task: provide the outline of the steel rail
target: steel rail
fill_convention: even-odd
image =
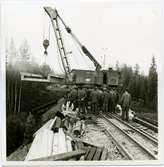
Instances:
[[[103,129],[104,133],[108,136],[112,138],[112,140],[120,152],[126,159],[127,160],[134,160],[134,159],[126,149],[120,144],[119,143],[117,140],[110,131],[104,128]]]
[[[101,117],[105,119],[105,120],[111,124],[116,128],[122,133],[126,136],[138,146],[146,153],[147,153],[152,159],[157,160],[157,157],[153,154],[146,148],[143,146],[142,145],[142,144],[133,138],[126,132],[120,128],[120,127],[116,125],[105,116],[102,114],[100,114]]]
[[[133,121],[141,124],[156,132],[158,132],[158,126],[156,126],[140,118],[136,117],[135,118],[134,116]]]
[[[119,118],[113,114],[109,113],[107,114],[111,117],[113,117],[119,121],[123,124],[132,129],[141,135],[142,135],[153,143],[154,143],[154,145],[158,146],[158,140],[150,134],[144,131],[138,129],[124,121]]]

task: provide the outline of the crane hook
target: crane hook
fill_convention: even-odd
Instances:
[[[44,53],[45,55],[49,54],[47,52],[47,49],[49,45],[49,40],[47,39],[46,38],[43,42],[43,46],[45,50]]]

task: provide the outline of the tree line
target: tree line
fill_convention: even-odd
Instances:
[[[121,73],[121,77],[123,89],[126,88],[128,88],[131,94],[132,94],[134,107],[137,106],[143,107],[148,109],[148,111],[157,112],[157,108],[158,108],[157,104],[158,92],[157,90],[158,86],[158,78],[156,62],[154,55],[152,58],[152,61],[149,68],[149,72],[148,75],[144,75],[144,74],[140,72],[140,68],[138,64],[135,65],[134,70],[132,67],[125,65],[127,64],[119,65],[117,61],[116,65],[116,69]]]
[[[8,47],[6,47],[6,107],[7,113],[15,113],[20,112],[21,108],[21,102],[22,86],[23,83],[21,81],[20,72],[25,72],[37,74],[41,74],[43,77],[47,78],[48,74],[53,73],[54,73],[50,66],[46,64],[38,65],[35,61],[34,57],[32,56],[30,46],[27,41],[27,40],[22,41],[22,42],[19,48],[16,48],[15,43],[13,39],[12,38]],[[33,86],[36,84],[32,84]]]

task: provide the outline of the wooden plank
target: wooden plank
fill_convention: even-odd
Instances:
[[[52,151],[52,155],[58,154],[58,150],[59,140],[59,133],[57,132],[58,133],[54,133],[53,141],[53,145],[52,148],[53,146]]]
[[[93,160],[99,160],[101,158],[102,150],[103,152],[102,148],[97,148],[96,151],[95,156],[94,154]]]
[[[102,154],[100,160],[106,160],[107,158],[108,152],[107,148],[104,147],[103,152],[102,150]]]
[[[45,157],[34,159],[30,160],[33,161],[57,161],[64,160],[68,160],[72,158],[76,158],[80,157],[80,156],[85,154],[85,151],[83,150],[77,150],[75,151],[64,153],[59,154]]]
[[[87,157],[86,156],[86,160],[92,160],[93,157],[96,151],[96,147],[92,147],[90,150],[90,151]]]
[[[34,133],[33,136],[34,137],[39,133],[43,131],[45,129],[49,129],[49,128],[53,121],[53,119],[50,119],[50,120],[46,122],[43,126]]]
[[[59,128],[59,148],[58,153],[63,153],[67,152],[67,150],[66,139],[65,134],[62,128]]]
[[[25,161],[29,161],[29,160],[38,158],[46,156],[50,156],[52,153],[53,135],[54,137],[53,131],[45,129],[40,133],[38,133],[35,137],[31,146],[27,155],[25,159]]]
[[[84,144],[84,146],[89,146],[96,147],[100,147],[94,144],[90,143],[87,141],[82,140],[82,141]]]
[[[84,155],[84,159],[85,161],[90,151],[91,147],[92,146],[88,146],[86,150],[85,157]]]
[[[67,148],[67,152],[69,152],[73,151],[72,145],[70,137],[67,136],[66,139]]]
[[[81,150],[86,150],[86,149],[83,142],[81,141],[77,141],[76,144],[78,149]],[[80,158],[80,160],[84,160],[85,159],[85,155],[82,155]]]
[[[56,117],[55,123],[53,124],[52,129],[54,132],[58,132],[59,130],[59,128],[61,128],[62,121],[60,117]]]

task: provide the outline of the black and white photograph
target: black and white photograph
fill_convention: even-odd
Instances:
[[[70,164],[99,165],[117,165],[160,164],[161,158],[161,124],[160,119],[162,83],[161,79],[162,61],[162,43],[163,5],[162,0],[58,0],[45,1],[39,0],[34,1],[30,0],[2,0],[0,6],[1,17],[2,55],[0,63],[2,77],[0,89],[3,93],[1,99],[2,125],[2,158],[7,163],[37,163],[44,164],[44,161],[57,164],[62,162]]]

